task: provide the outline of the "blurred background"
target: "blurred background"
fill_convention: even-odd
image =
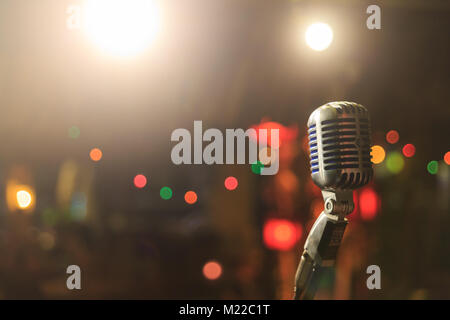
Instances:
[[[355,193],[355,205],[334,269],[324,270],[317,295],[318,299],[450,299],[449,135],[450,102],[450,3],[442,0],[363,1],[213,0],[167,1],[42,0],[2,0],[0,10],[0,299],[75,299],[79,298],[174,299],[290,299],[295,272],[309,228],[323,208],[322,196],[310,177],[305,121],[316,107],[334,100],[355,101],[367,107],[372,117],[374,181]],[[261,176],[253,165],[173,165],[170,159],[172,130],[183,127],[193,132],[193,120],[202,120],[205,128],[280,128],[280,172],[274,176]],[[66,267],[75,263],[82,269],[82,291],[66,289]],[[366,268],[373,263],[381,267],[381,290],[366,289]],[[373,3],[381,7],[381,29],[368,30],[366,8]],[[309,29],[320,21],[322,27]]]

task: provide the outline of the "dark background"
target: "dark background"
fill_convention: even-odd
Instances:
[[[342,248],[337,267],[350,270],[344,281],[344,293],[335,288],[336,272],[330,269],[318,293],[319,298],[365,299],[450,298],[450,222],[448,200],[448,166],[441,159],[449,151],[450,51],[450,4],[445,1],[316,1],[253,0],[211,1],[163,1],[165,27],[160,40],[144,54],[132,59],[118,60],[101,54],[80,30],[69,31],[66,27],[66,6],[78,2],[50,0],[8,0],[0,2],[0,192],[5,195],[9,179],[21,180],[35,189],[35,206],[32,212],[11,212],[3,195],[0,199],[0,298],[208,298],[265,299],[288,298],[288,278],[292,278],[313,214],[310,209],[313,198],[306,190],[309,183],[308,155],[302,146],[307,118],[314,108],[333,100],[355,101],[369,108],[372,119],[373,143],[383,146],[387,152],[398,150],[406,143],[414,143],[417,151],[398,174],[384,174],[376,165],[373,187],[382,203],[373,221],[355,221]],[[202,120],[205,128],[246,128],[259,123],[266,118],[289,127],[298,127],[298,138],[291,143],[295,151],[289,169],[298,179],[292,192],[293,212],[291,219],[304,225],[302,237],[289,252],[278,252],[264,247],[262,229],[268,216],[277,216],[275,177],[264,177],[253,174],[249,165],[173,165],[170,158],[172,130],[183,127],[193,132],[193,120]],[[304,29],[316,16],[333,26],[334,40],[329,49],[317,54],[304,43]],[[65,288],[67,265],[78,264],[82,271],[82,291],[70,291]],[[365,286],[367,265],[378,264],[382,272],[382,290],[369,291]],[[367,30],[367,5],[378,4],[382,10],[382,30]],[[224,274],[214,282],[203,277],[202,267],[209,259],[220,261]],[[70,200],[61,199],[64,165],[76,174]],[[222,186],[225,178],[231,175],[239,179],[239,187],[231,193]],[[400,141],[392,146],[385,141],[385,134],[393,128],[400,133]],[[133,177],[139,173],[145,174],[149,184],[143,189],[134,188]],[[188,206],[182,197],[188,189],[198,193],[198,202]],[[160,187],[169,185],[175,194],[169,201],[159,198]],[[99,146],[104,156],[96,164],[89,159],[89,150]],[[84,216],[79,220],[72,214],[81,193]],[[438,175],[427,173],[427,163],[432,160],[440,161]],[[80,128],[80,137],[71,140],[67,131],[73,126]]]

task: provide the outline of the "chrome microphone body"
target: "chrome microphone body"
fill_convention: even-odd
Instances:
[[[330,102],[316,109],[308,119],[308,130],[310,153],[311,176],[315,184],[321,188],[323,197],[325,202],[324,209],[315,222],[308,236],[296,275],[294,294],[294,299],[313,299],[315,292],[315,285],[313,277],[320,267],[333,265],[348,221],[345,216],[353,211],[354,207],[353,198],[353,190],[363,186],[369,182],[373,175],[370,151],[371,146],[370,133],[370,118],[366,108],[356,103],[344,101],[340,102]]]

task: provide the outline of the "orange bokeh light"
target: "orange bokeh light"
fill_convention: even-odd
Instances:
[[[450,151],[448,152],[444,155],[444,160],[447,165],[450,165]]]
[[[94,148],[90,151],[90,155],[89,153],[91,160],[92,160],[96,162],[101,160],[102,156],[102,151],[98,148]]]
[[[190,204],[194,204],[197,200],[198,199],[197,194],[193,191],[187,191],[184,198],[186,202],[186,203]]]
[[[203,267],[203,274],[207,279],[211,280],[215,280],[219,278],[222,274],[222,267],[218,262],[214,261],[208,261]]]

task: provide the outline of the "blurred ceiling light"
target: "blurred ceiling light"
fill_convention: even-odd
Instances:
[[[93,42],[106,52],[115,56],[124,57],[134,56],[142,52],[149,47],[155,38],[160,28],[160,14],[154,0],[86,0],[84,6],[84,26],[85,30]]]
[[[311,25],[307,28],[305,38],[307,43],[309,47],[316,51],[322,51],[328,48],[332,42],[333,38],[333,32],[330,26],[325,23],[319,22]]]

